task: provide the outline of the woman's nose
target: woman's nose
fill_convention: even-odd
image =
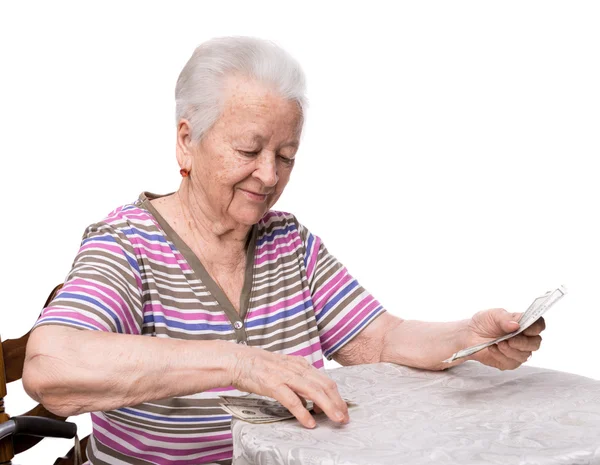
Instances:
[[[277,167],[274,155],[261,154],[257,159],[257,166],[255,171],[254,176],[260,180],[264,186],[269,187],[273,187],[277,184],[278,180]]]

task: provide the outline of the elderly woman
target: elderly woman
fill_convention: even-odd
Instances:
[[[390,314],[328,252],[320,238],[309,231],[291,214],[271,210],[290,180],[301,136],[305,110],[304,79],[300,67],[288,54],[271,43],[251,38],[220,38],[199,45],[184,68],[176,84],[176,153],[182,180],[176,193],[160,196],[143,192],[137,201],[117,208],[101,221],[88,227],[65,285],[42,314],[29,341],[23,381],[27,392],[56,414],[67,416],[91,411],[94,429],[87,452],[91,464],[228,463],[232,458],[231,418],[218,406],[218,395],[250,392],[278,399],[305,427],[312,428],[316,422],[301,401],[310,398],[332,421],[348,423],[348,410],[333,381],[323,371],[323,356],[345,365],[388,362],[433,370],[446,369],[442,361],[458,350],[515,331],[519,315],[498,308],[480,312],[470,319],[446,324],[403,320]],[[539,348],[544,324],[542,319],[518,336],[476,354],[470,358],[500,369],[515,369]]]

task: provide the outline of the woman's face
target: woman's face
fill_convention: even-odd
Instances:
[[[199,143],[189,142],[191,167],[190,178],[192,189],[201,194],[213,214],[222,222],[249,225],[255,224],[277,201],[289,180],[298,146],[302,127],[302,116],[297,103],[282,98],[262,84],[239,78],[229,78],[225,92],[225,103],[222,115]]]

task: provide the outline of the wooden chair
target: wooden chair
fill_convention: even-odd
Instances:
[[[66,418],[60,417],[48,411],[40,404],[28,412],[20,416],[11,418],[4,410],[4,398],[7,393],[6,384],[22,378],[26,347],[30,332],[18,339],[1,342],[0,349],[0,465],[10,465],[15,455],[29,449],[37,444],[45,437],[74,438],[77,430],[75,423],[65,422]],[[75,447],[64,457],[58,458],[53,465],[75,465],[77,459]],[[81,457],[84,463],[86,461],[85,450],[89,436],[81,441]],[[62,285],[58,285],[52,292],[45,303],[44,307],[48,305]]]

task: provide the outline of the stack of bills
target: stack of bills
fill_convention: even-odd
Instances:
[[[293,414],[285,407],[277,401],[269,398],[249,396],[238,397],[232,396],[220,396],[221,400],[220,406],[227,412],[237,418],[252,423],[269,423],[288,419],[295,418]],[[306,400],[306,407],[309,411],[313,410],[314,405],[311,400]],[[346,403],[350,404],[351,400],[343,399]]]

